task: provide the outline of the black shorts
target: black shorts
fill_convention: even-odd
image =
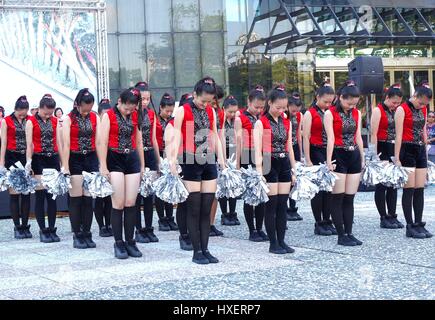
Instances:
[[[9,170],[10,167],[15,166],[13,165],[17,162],[20,162],[23,166],[24,167],[26,163],[26,154],[24,153],[15,152],[7,150],[6,149],[5,158],[5,168]]]
[[[216,161],[212,161],[216,157],[213,155],[209,156],[207,161],[205,159],[199,163],[195,160],[191,163],[192,158],[188,159],[189,156],[186,156],[186,154],[183,154],[183,161],[181,165],[182,171],[182,179],[188,181],[193,181],[197,182],[204,181],[208,181],[217,179],[217,166]]]
[[[310,157],[311,161],[313,164],[314,165],[324,164],[326,162],[327,148],[325,147],[315,146],[311,145],[310,148]]]
[[[270,157],[271,161],[271,166],[268,174],[263,175],[268,183],[284,183],[291,182],[291,166],[289,157],[286,154],[286,156],[282,158],[278,158]]]
[[[242,169],[243,168],[247,169],[250,164],[254,169],[255,167],[255,150],[253,149],[243,149],[241,153],[240,165]]]
[[[403,167],[407,167],[420,169],[427,168],[427,158],[426,145],[420,145],[414,144],[402,143],[400,154],[400,161]]]
[[[144,151],[145,167],[150,169],[152,171],[156,171],[158,170],[157,166],[157,162],[154,151],[153,149],[151,150]]]
[[[82,175],[82,171],[91,172],[99,172],[99,164],[96,152],[91,152],[86,154],[76,153],[70,153],[69,163],[70,175]]]
[[[335,164],[336,168],[333,172],[344,174],[356,174],[361,173],[362,169],[361,162],[361,156],[360,152],[358,148],[352,151],[348,151],[340,148],[335,148],[333,152],[333,160],[336,160]]]
[[[34,154],[32,158],[32,170],[35,175],[42,175],[43,168],[44,169],[55,169],[59,171],[60,171],[60,163],[58,154],[55,154],[49,157],[49,156]]]
[[[380,152],[380,159],[384,161],[387,161],[392,162],[391,157],[394,157],[394,149],[395,147],[394,143],[391,143],[379,141],[377,145],[377,151],[378,155]]]
[[[301,155],[299,145],[297,142],[296,144],[292,145],[294,154],[295,161],[296,161],[300,162],[301,160]]]
[[[108,150],[107,159],[107,167],[110,172],[120,172],[126,174],[124,175],[135,174],[140,173],[141,170],[139,157],[137,151],[135,150],[128,154],[118,153],[112,150]]]

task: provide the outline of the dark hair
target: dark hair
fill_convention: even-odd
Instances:
[[[186,93],[182,95],[180,99],[179,105],[182,106],[187,103],[191,102],[193,99],[193,97],[191,93]]]
[[[401,91],[401,87],[400,83],[396,83],[398,84],[393,84],[393,85],[385,89],[384,94],[384,101],[387,97],[390,98],[395,97],[395,96],[399,97],[403,97],[403,92]]]
[[[163,108],[164,108],[168,106],[174,106],[175,104],[175,100],[169,93],[165,93],[162,97],[160,103],[160,107]]]
[[[256,87],[249,92],[248,99],[249,102],[253,102],[254,100],[258,100],[265,101],[266,99],[265,91],[263,87],[261,85],[257,85]]]
[[[215,97],[217,93],[216,84],[213,78],[209,77],[206,77],[197,82],[194,88],[194,92],[199,96],[203,94],[203,93],[215,95]]]
[[[269,112],[270,109],[269,102],[275,103],[274,102],[281,99],[288,99],[287,93],[286,93],[284,85],[279,85],[277,86],[269,92],[267,99],[266,107],[265,109],[265,113]]]
[[[302,107],[303,104],[301,98],[300,94],[297,92],[293,92],[291,96],[288,97],[288,104],[291,105],[295,105],[297,107]]]
[[[43,108],[45,107],[49,109],[55,109],[56,107],[56,103],[54,99],[52,98],[51,94],[45,94],[41,100],[39,106],[39,108]]]
[[[15,104],[15,110],[18,110],[29,109],[29,103],[26,96],[24,95],[20,97],[19,97]]]
[[[335,95],[335,92],[331,85],[329,81],[324,81],[321,86],[316,90],[316,96],[323,97],[321,96],[328,95]]]
[[[420,82],[419,86],[416,87],[415,92],[416,96],[419,97],[425,96],[426,97],[429,99],[431,99],[433,95],[432,89],[430,88],[429,83],[427,80]]]
[[[5,110],[3,106],[0,106],[0,111],[2,114],[2,116],[5,116]]]
[[[62,113],[63,114],[64,114],[63,110],[61,109],[63,108],[57,107],[54,112],[55,115],[56,113],[59,109]]]
[[[229,96],[225,99],[223,104],[225,109],[229,108],[231,106],[238,106],[238,102],[236,98],[235,97],[231,95],[232,96]]]
[[[76,97],[75,102],[76,105],[79,106],[83,103],[88,104],[94,103],[95,101],[95,99],[93,95],[89,90],[88,88],[84,88],[79,91]]]
[[[135,86],[135,88],[142,92],[147,91],[149,91],[149,86],[147,82],[141,81],[142,82],[138,82]]]
[[[225,94],[225,93],[222,87],[218,85],[216,85],[216,99],[219,100],[224,98]]]
[[[107,110],[112,108],[111,104],[109,99],[102,99],[99,104],[98,109],[98,113],[100,114],[103,112],[101,111]]]
[[[130,88],[125,90],[121,92],[120,97],[121,103],[125,104],[127,103],[132,104],[137,106],[138,118],[138,126],[141,131],[142,122],[143,118],[143,113],[141,103],[142,102],[141,95],[139,89],[135,88],[136,87],[132,87]],[[116,109],[117,105],[115,105]]]
[[[343,97],[343,99],[355,98],[359,98],[360,96],[360,91],[358,87],[356,86],[355,82],[351,80],[347,80],[343,86],[338,90],[337,89],[337,94],[338,98],[336,100],[334,104],[336,107],[338,112],[339,111],[343,111],[343,109],[340,101],[340,97]]]

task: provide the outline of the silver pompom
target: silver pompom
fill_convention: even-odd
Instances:
[[[163,159],[160,166],[161,175],[158,179],[153,182],[153,188],[156,196],[167,203],[176,204],[180,203],[185,202],[189,195],[189,193],[183,183],[180,177],[173,175],[170,169],[170,164],[168,159]],[[181,171],[181,167],[177,163],[177,170],[179,174]]]
[[[429,161],[428,161],[427,178],[428,185],[429,184],[435,184],[435,164],[433,162]]]
[[[8,170],[7,172],[6,168],[1,168],[0,171],[0,192],[6,191],[8,188],[8,180],[7,176]]]
[[[52,194],[53,201],[59,196],[67,194],[72,187],[71,185],[70,176],[62,173],[54,169],[43,169],[41,180],[41,183],[47,191],[48,193]]]
[[[98,172],[93,172],[91,173],[83,171],[82,173],[83,177],[83,188],[90,194],[92,198],[104,198],[113,194],[113,188],[109,181],[106,177],[102,175]]]
[[[152,172],[149,168],[145,168],[145,170],[142,176],[140,185],[139,192],[144,198],[146,198],[154,194],[153,182],[157,180],[158,176],[157,172],[153,171]]]
[[[369,186],[374,186],[382,182],[383,181],[385,172],[385,168],[388,163],[384,161],[378,160],[369,160],[366,164],[365,168],[364,168],[361,180],[364,185]]]
[[[30,172],[26,171],[21,162],[16,162],[14,165],[10,167],[7,176],[7,182],[10,188],[16,192],[22,194],[27,195],[31,193],[35,193],[35,189],[39,186],[39,181],[32,176]]]
[[[316,168],[315,171],[316,175],[313,181],[319,188],[319,192],[320,191],[332,192],[336,182],[338,179],[338,177],[333,171],[329,170],[328,166],[325,164],[321,164],[317,166],[313,166]]]
[[[296,182],[292,189],[290,193],[291,198],[296,201],[305,200],[311,200],[319,191],[319,186],[312,181],[316,181],[316,171],[319,168],[313,167],[306,167],[299,163],[298,162],[296,168],[292,170],[296,177]]]
[[[242,168],[241,171],[245,186],[245,191],[242,195],[242,198],[245,203],[251,206],[257,206],[262,203],[269,201],[268,192],[269,194],[270,190],[263,176],[260,175],[256,170],[249,166],[248,169]]]
[[[411,168],[407,168],[400,166],[396,166],[396,165],[392,163],[388,163],[385,167],[383,177],[381,183],[384,185],[388,187],[392,187],[396,189],[403,188],[407,182],[408,180],[408,175],[409,173],[414,171],[415,170]]]
[[[234,155],[227,162],[227,167],[221,171],[219,171],[219,175],[217,181],[217,185],[216,198],[218,199],[226,197],[227,198],[237,198],[241,196],[245,191],[245,186],[241,171],[236,169],[236,164],[234,160]]]

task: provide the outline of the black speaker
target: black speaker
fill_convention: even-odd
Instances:
[[[363,56],[362,57],[358,57],[351,61],[348,65],[349,79],[354,81],[361,91],[362,94],[382,94],[384,89],[384,69],[382,59],[381,57]]]

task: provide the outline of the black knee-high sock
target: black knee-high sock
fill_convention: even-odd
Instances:
[[[12,218],[15,226],[19,226],[21,225],[20,221],[19,204],[19,195],[10,195],[10,209]]]
[[[106,226],[110,226],[111,224],[111,215],[112,205],[112,201],[110,196],[109,196],[105,198],[104,199],[104,210],[105,224]]]
[[[343,203],[344,193],[341,193],[337,194],[331,194],[331,197],[329,197],[330,202],[331,214],[333,222],[339,236],[344,235],[345,231],[344,232],[343,211]]]
[[[388,189],[387,187],[386,197],[386,201],[389,215],[394,215],[396,214],[397,200],[397,189],[395,189],[391,187],[389,187]]]
[[[80,232],[80,228],[82,224],[81,218],[82,202],[82,197],[70,197],[69,204],[69,216],[72,228],[73,233],[78,233]]]
[[[265,214],[265,203],[261,203],[256,207],[254,209],[255,218],[256,228],[257,231],[261,231],[263,227],[264,218]]]
[[[385,217],[387,215],[386,206],[386,195],[387,187],[381,184],[377,184],[375,190],[375,203],[378,211],[381,217]]]
[[[315,195],[315,196],[311,201],[311,206],[314,218],[316,222],[321,222],[322,218],[323,200],[324,192],[322,191],[321,191]]]
[[[250,232],[254,231],[254,207],[251,206],[245,203],[244,204],[244,214],[246,222],[248,226]]]
[[[228,214],[228,210],[227,205],[228,198],[224,197],[218,200],[222,214],[224,215]]]
[[[200,224],[201,202],[201,192],[193,192],[189,194],[189,195],[186,201],[186,207],[187,227],[190,237],[194,251],[196,252],[201,250],[200,233]]]
[[[405,219],[407,224],[411,224],[413,223],[412,210],[413,202],[414,188],[405,188],[403,189],[402,200],[402,208],[404,213]]]
[[[104,199],[100,198],[97,198],[95,201],[95,206],[94,210],[95,218],[97,222],[100,229],[104,226],[104,220],[103,222],[104,212]]]
[[[136,207],[134,206],[132,207],[125,207],[124,210],[124,228],[125,240],[128,241],[132,241],[134,236],[134,232],[136,221]]]
[[[45,192],[47,203],[47,212],[49,228],[52,229],[54,229],[56,221],[57,208],[56,201],[57,200],[53,200],[53,195],[47,192]]]
[[[122,234],[123,226],[123,210],[120,210],[112,208],[111,213],[111,223],[115,241],[122,241],[123,239],[123,232]]]
[[[265,225],[267,234],[270,240],[271,245],[272,244],[276,244],[277,242],[276,225],[276,214],[278,202],[278,195],[271,195],[273,196],[269,196],[269,200],[266,204],[265,215]]]
[[[228,199],[229,205],[229,212],[231,213],[235,213],[237,201],[238,200],[234,198],[230,198]]]
[[[157,197],[155,199],[155,203],[156,209],[159,219],[163,219],[165,216],[165,206],[164,201]]]
[[[46,228],[45,225],[45,206],[44,208],[45,200],[45,190],[37,190],[35,193],[35,214],[37,221],[38,225],[41,230]]]
[[[27,226],[28,224],[29,217],[30,211],[30,194],[26,195],[21,195],[21,215],[22,225]]]
[[[283,195],[281,194],[279,195],[278,196],[278,201],[276,217],[276,227],[277,237],[278,243],[283,243],[285,238],[285,232],[287,221],[287,214],[286,216],[287,208],[287,204],[288,194]]]
[[[165,211],[167,219],[168,218],[174,217],[173,216],[173,204],[165,202],[164,203]]]
[[[345,233],[350,234],[352,234],[352,230],[354,217],[354,199],[355,195],[353,195],[345,194],[343,198],[343,217]]]
[[[417,223],[423,222],[422,221],[424,206],[424,188],[415,188],[414,192],[413,201],[413,205],[415,221]]]
[[[325,221],[329,221],[331,218],[331,210],[330,205],[331,203],[330,198],[332,193],[324,191],[323,193],[322,206],[322,210],[323,220]]]
[[[83,231],[88,232],[90,232],[92,224],[93,219],[92,198],[87,196],[83,196],[82,199],[82,210],[81,208],[82,215],[82,219]]]
[[[215,198],[215,193],[201,193],[201,203],[200,224],[200,228],[201,248],[203,251],[208,250],[208,246],[210,230],[210,214],[212,205]]]
[[[143,198],[143,208],[144,212],[145,226],[146,228],[150,228],[152,227],[153,215],[153,196],[150,196],[146,198]]]
[[[138,195],[136,201],[136,229],[138,230],[142,228],[142,224],[141,207],[143,197],[139,194]]]
[[[184,202],[177,205],[176,214],[176,221],[179,228],[179,231],[181,235],[186,235],[188,231],[187,230],[186,211],[186,202]]]

